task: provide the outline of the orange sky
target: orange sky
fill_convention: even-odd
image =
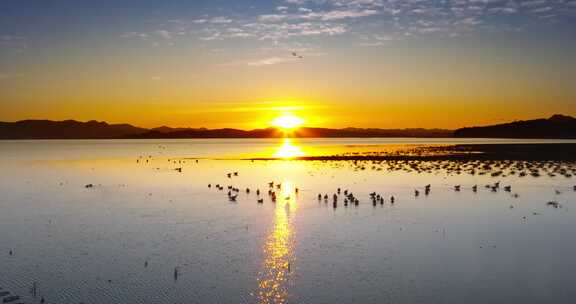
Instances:
[[[218,7],[206,3],[182,2],[178,9],[152,1],[130,4],[93,3],[90,11],[70,0],[54,7],[36,3],[16,3],[8,5],[9,13],[0,25],[0,122],[27,119],[54,119],[99,120],[143,126],[266,128],[275,117],[289,112],[305,120],[305,125],[322,127],[451,128],[544,117],[557,113],[576,115],[576,61],[573,56],[576,52],[575,27],[563,4],[547,9],[547,16],[540,7],[511,6],[510,2],[494,2],[481,7],[438,7],[435,1],[404,2],[360,1],[278,1],[257,1],[244,9],[240,0]],[[441,19],[435,14],[446,9]]]

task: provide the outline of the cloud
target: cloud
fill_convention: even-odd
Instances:
[[[147,33],[135,32],[127,32],[121,35],[122,38],[141,38],[143,39],[148,38],[148,34]]]
[[[223,38],[219,32],[215,32],[211,33],[209,35],[200,37],[199,39],[205,41],[219,40],[223,39]]]
[[[2,35],[4,36],[0,36],[0,47],[13,50],[20,52],[28,48],[28,42],[26,38],[21,36],[7,35]]]
[[[172,35],[169,31],[163,30],[157,30],[155,33],[159,35],[161,37],[167,40],[168,40],[172,39]]]
[[[366,17],[376,15],[378,11],[370,9],[360,11],[354,10],[338,10],[323,12],[311,12],[307,14],[302,16],[303,19],[317,19],[325,21],[336,20],[350,18],[355,18]]]
[[[371,42],[362,42],[359,44],[360,46],[371,47],[383,46],[387,44],[386,43],[382,41],[373,41]]]
[[[148,40],[157,45],[176,43],[180,39],[192,38],[202,41],[204,45],[229,40],[246,40],[253,44],[242,44],[242,48],[234,48],[234,52],[246,52],[268,45],[276,46],[280,43],[309,42],[316,45],[330,45],[320,40],[336,36],[342,36],[360,39],[359,46],[380,46],[400,40],[417,39],[424,36],[449,38],[468,36],[477,33],[502,33],[520,30],[530,25],[544,22],[555,23],[565,17],[569,22],[576,12],[576,0],[403,0],[281,0],[274,6],[266,6],[266,10],[251,10],[259,13],[234,12],[227,15],[221,12],[214,16],[203,14],[195,16],[188,21],[179,19],[174,22],[168,21],[147,32],[126,32],[123,37]],[[266,54],[269,61],[260,61],[264,63],[276,62],[270,54]],[[377,35],[388,38],[378,40]],[[8,43],[0,39],[0,45]]]
[[[446,37],[457,37],[477,32],[504,32],[520,28],[526,20],[545,17],[555,20],[561,17],[559,11],[560,7],[566,10],[572,9],[576,0],[529,0],[525,1],[507,0],[445,0],[441,1],[421,0],[284,0],[282,4],[272,8],[267,12],[254,16],[232,18],[223,16],[210,18],[205,16],[199,20],[209,20],[204,23],[212,29],[209,36],[202,36],[202,40],[231,39],[253,39],[263,41],[269,40],[276,41],[304,37],[323,36],[376,34],[379,29],[383,32],[394,31],[397,37],[402,36],[416,38],[423,35],[440,35]],[[230,32],[225,28],[213,26],[234,23],[247,30],[241,32]],[[363,42],[363,44],[380,45],[382,42]],[[507,17],[518,14],[518,18]]]
[[[533,13],[537,13],[550,12],[552,9],[552,7],[548,6],[544,7],[542,7],[536,8],[530,11]]]
[[[345,19],[352,18],[358,18],[371,16],[375,15],[379,12],[375,10],[371,10],[336,10],[315,12],[311,10],[304,10],[302,14],[266,14],[258,16],[258,20],[261,22],[281,22],[287,20],[314,20],[329,21]]]
[[[290,16],[281,14],[265,14],[267,15],[262,15],[258,16],[258,20],[261,22],[279,22],[290,18]]]
[[[519,11],[515,8],[511,7],[496,7],[488,9],[488,12],[493,13],[513,14],[514,14],[518,12]]]
[[[241,25],[246,29],[246,33],[249,33],[258,40],[272,40],[274,41],[285,40],[297,37],[314,36],[331,36],[343,34],[347,31],[346,26],[342,24],[338,24],[315,22],[304,22],[290,23],[286,22],[282,23],[261,23],[258,22],[254,23],[249,23]]]
[[[231,21],[233,20],[227,17],[221,16],[217,16],[219,17],[214,17],[207,21],[213,24],[225,24],[233,22]]]
[[[270,58],[266,58],[254,61],[248,62],[247,65],[250,66],[256,67],[269,66],[288,62],[292,62],[296,60],[291,58],[279,57],[268,57]]]
[[[399,39],[390,35],[383,35],[375,34],[373,35],[360,37],[363,41],[359,43],[360,46],[369,47],[374,47],[387,45],[391,42]]]
[[[526,7],[532,7],[546,5],[547,3],[547,1],[545,0],[535,0],[531,1],[524,1],[520,3],[521,6]]]
[[[484,22],[476,17],[468,17],[457,22],[457,24],[459,24],[471,26],[475,26],[483,23]]]

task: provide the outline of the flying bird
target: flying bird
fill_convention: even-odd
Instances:
[[[295,52],[292,52],[292,56],[295,57],[300,58],[298,59],[303,59],[304,57]]]

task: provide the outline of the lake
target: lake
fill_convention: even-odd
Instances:
[[[530,140],[393,138],[389,139],[251,139],[0,141],[0,292],[7,291],[26,303],[102,303],[573,303],[576,299],[574,284],[576,277],[576,214],[571,208],[576,198],[575,162],[408,162],[304,161],[291,158],[386,150],[398,147],[455,144],[552,143],[576,143],[572,140]],[[277,160],[248,160],[260,157],[273,157]]]

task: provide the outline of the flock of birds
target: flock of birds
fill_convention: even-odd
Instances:
[[[276,202],[278,200],[278,196],[276,190],[282,190],[282,183],[269,182],[268,185],[268,193],[267,191],[269,197],[272,202]],[[230,202],[236,202],[239,192],[240,194],[240,189],[231,185],[227,185],[227,197]],[[260,189],[256,189],[257,203],[261,204],[264,203],[264,199],[261,195]],[[214,186],[217,190],[221,191],[225,190],[225,186],[218,184]],[[238,172],[232,173],[227,173],[228,178],[231,178],[233,176],[238,176]],[[250,194],[252,189],[246,188],[245,190],[246,194]],[[294,193],[296,196],[299,192],[299,188],[295,188]],[[284,197],[285,201],[290,199],[290,195]],[[212,188],[212,184],[208,184],[208,188]]]
[[[335,166],[351,165],[354,170],[367,170],[392,172],[397,171],[420,174],[425,173],[432,174],[459,175],[466,174],[474,176],[488,176],[496,178],[513,177],[530,177],[537,178],[542,176],[571,178],[576,175],[576,162],[552,161],[495,160],[428,160],[407,159],[403,160],[360,160],[338,161],[331,162],[324,160],[318,161],[324,163],[330,163]],[[337,208],[340,201],[346,207],[350,205],[358,206],[361,200],[349,190],[338,188],[334,194],[317,194],[317,200],[328,203],[332,197],[332,208]],[[238,187],[231,185],[224,186],[217,183],[214,188],[220,191],[227,190],[227,197],[229,201],[236,202],[241,191]],[[502,190],[509,193],[516,199],[520,196],[516,193],[512,193],[512,185],[501,186],[501,182],[483,185],[485,189],[495,192]],[[281,190],[282,183],[269,182],[267,193],[270,200],[275,203],[278,199],[278,190]],[[386,200],[384,195],[372,191],[369,195],[369,200],[375,206],[379,204],[383,206]],[[413,190],[414,196],[418,197],[422,194],[426,196],[430,194],[432,185],[428,184],[422,188]],[[264,199],[261,195],[260,189],[256,189],[256,201],[260,204],[264,203]],[[168,159],[168,162],[174,165],[184,165],[185,160]],[[141,156],[137,159],[137,163],[151,161],[152,156]],[[556,208],[562,208],[561,204],[556,201],[549,201],[546,205]],[[239,172],[232,172],[225,174],[229,179],[238,176]],[[474,193],[478,192],[480,185],[474,185],[469,188]],[[454,185],[453,190],[458,193],[463,189],[461,185]],[[393,205],[397,199],[392,195],[386,198]],[[182,172],[182,166],[177,166],[174,171]],[[251,189],[246,187],[245,193],[250,195]],[[294,194],[298,194],[299,189],[295,187]],[[561,193],[558,189],[554,191],[557,195]],[[280,199],[287,200],[291,198],[287,196]],[[87,188],[94,186],[88,183]],[[207,186],[212,189],[212,183]],[[576,192],[576,185],[572,188]]]
[[[526,177],[537,178],[541,176],[571,178],[576,175],[576,162],[544,161],[528,161],[506,160],[497,161],[477,160],[408,160],[357,160],[328,162],[334,166],[351,165],[354,170],[393,171],[399,171],[409,173],[418,173],[456,175],[465,174],[482,176],[486,175],[494,178],[515,177],[521,178]],[[226,185],[218,184],[208,184],[208,188],[227,193],[225,194],[229,202],[237,202],[241,191],[248,195],[255,193],[255,203],[264,204],[266,197],[273,203],[283,200],[288,201],[294,196],[298,196],[300,189],[296,187],[287,188],[280,182],[270,181],[263,187],[266,192],[262,191],[258,187],[241,189],[230,182]],[[348,189],[338,188],[332,193],[317,193],[316,198],[319,203],[321,202],[335,209],[341,205],[345,207],[352,206],[360,206],[361,198]],[[469,186],[455,185],[450,186],[455,193],[467,190],[475,193],[483,188],[487,191],[496,192],[503,191],[515,198],[519,197],[518,193],[513,193],[511,185],[504,185],[499,181],[493,183]],[[372,191],[365,200],[374,206],[388,204],[393,205],[398,201],[394,195],[386,195]],[[20,296],[12,294],[0,288],[0,298],[2,303],[22,304]],[[426,196],[431,195],[432,185],[428,184],[413,190],[413,197]],[[172,166],[170,169],[182,173],[186,160],[179,159],[168,159],[168,163]],[[149,164],[155,159],[151,156],[139,156],[135,162],[141,164]],[[550,201],[545,204],[553,208],[562,208],[562,204],[556,201]],[[224,174],[230,180],[240,175],[238,171]],[[173,280],[178,280],[180,274],[177,266],[173,271]],[[95,184],[86,184],[84,188],[94,188]],[[36,298],[36,285],[31,290]],[[15,255],[13,250],[9,250],[9,256]],[[561,194],[561,190],[554,190],[557,195]],[[148,267],[148,261],[145,261],[144,267]],[[38,302],[45,303],[44,297]],[[576,192],[576,184],[571,189]],[[198,159],[193,161],[198,164]],[[160,170],[160,166],[155,168]],[[325,163],[328,161],[319,161]]]
[[[403,171],[409,173],[420,173],[441,174],[456,175],[465,174],[481,176],[502,177],[512,176],[523,177],[530,176],[536,178],[540,177],[544,175],[551,177],[562,176],[567,178],[571,178],[576,175],[576,162],[548,161],[494,160],[353,160],[349,162],[355,170],[364,170],[371,169],[377,171]]]
[[[576,162],[558,161],[553,160],[547,161],[503,160],[465,160],[461,159],[449,160],[434,160],[408,159],[392,159],[385,160],[377,159],[353,159],[345,161],[340,161],[318,160],[316,162],[330,163],[335,166],[342,166],[346,164],[350,165],[356,170],[393,171],[402,171],[408,173],[417,173],[440,174],[454,175],[467,174],[475,176],[508,177],[506,176],[526,177],[530,176],[536,178],[543,176],[553,177],[562,176],[568,178],[576,177]],[[168,163],[176,166],[172,169],[178,172],[182,172],[186,160],[182,159],[167,159]],[[149,154],[148,156],[140,156],[136,159],[136,163],[146,164],[150,163],[155,159]],[[198,164],[198,158],[193,161]],[[162,168],[156,167],[157,171]],[[315,162],[313,159],[308,161]],[[350,153],[354,155],[358,153]]]
[[[341,201],[345,208],[349,205],[359,206],[360,200],[353,192],[347,189],[343,190],[341,188],[337,188],[335,193],[330,196],[328,193],[318,193],[317,198],[318,202],[323,202],[327,205],[331,196],[332,200],[332,205],[335,210]],[[291,194],[282,191],[282,183],[272,181],[268,183],[268,189],[267,194],[271,202],[276,203],[279,198],[279,192],[283,193],[284,197],[280,198],[286,201],[291,200]],[[229,185],[225,186],[220,184],[215,184],[214,188],[219,191],[227,190],[227,197],[230,202],[237,202],[238,195],[241,192],[239,188],[233,185]],[[513,198],[517,198],[520,196],[516,193],[512,193],[512,185],[502,185],[499,180],[498,182],[483,185],[484,188],[492,192],[497,192],[502,189],[505,193],[510,193]],[[385,201],[385,195],[372,191],[369,195],[369,200],[373,206],[384,205]],[[432,187],[430,183],[421,188],[414,189],[413,195],[417,198],[422,194],[426,196],[430,195]],[[261,196],[261,192],[258,187],[255,192],[256,194],[256,202],[260,204],[264,203],[264,197]],[[556,208],[561,208],[562,206],[558,201],[549,201],[545,205]],[[389,202],[392,206],[396,202],[396,198],[393,194],[388,197]],[[479,186],[476,184],[468,188],[474,193],[478,193]],[[460,192],[463,190],[462,185],[453,185],[453,191]],[[238,172],[226,173],[226,177],[230,178],[239,176]],[[293,194],[297,196],[300,190],[296,187]],[[246,188],[244,193],[251,194],[251,188]],[[561,194],[561,190],[555,190],[556,196]],[[576,193],[576,184],[571,188]],[[208,184],[208,188],[212,188],[213,184]],[[510,208],[514,208],[511,204]]]

